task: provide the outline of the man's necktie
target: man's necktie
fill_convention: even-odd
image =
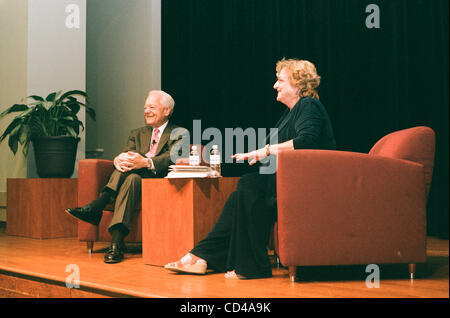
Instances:
[[[159,129],[157,128],[153,130],[153,136],[150,145],[150,149],[146,156],[150,158],[155,156],[157,147],[159,142]]]

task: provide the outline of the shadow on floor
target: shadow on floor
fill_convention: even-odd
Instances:
[[[374,273],[374,268],[367,265],[355,265],[347,266],[303,266],[297,267],[297,280],[305,282],[348,281],[365,281],[368,277],[370,275]],[[448,258],[444,256],[433,256],[427,258],[427,263],[417,264],[415,278],[448,277]],[[389,279],[410,279],[408,264],[376,264],[379,270],[380,278],[384,280]],[[447,274],[441,271],[443,266],[446,266],[447,270]]]

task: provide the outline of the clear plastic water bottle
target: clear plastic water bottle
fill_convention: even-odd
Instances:
[[[219,150],[217,145],[213,145],[210,154],[210,161],[211,177],[220,177],[221,175],[221,158]]]
[[[189,165],[192,166],[199,166],[200,164],[200,158],[199,153],[197,149],[197,146],[193,145],[191,148],[191,151],[189,157]]]

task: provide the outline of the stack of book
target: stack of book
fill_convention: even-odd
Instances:
[[[206,166],[200,166],[180,165],[173,165],[169,166],[169,172],[166,178],[203,178],[210,177],[211,173],[210,172],[210,167]]]

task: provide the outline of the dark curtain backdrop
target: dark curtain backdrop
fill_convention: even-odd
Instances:
[[[427,214],[428,234],[448,238],[449,226],[448,184],[449,176],[448,87],[449,83],[448,26],[448,0],[359,1],[354,0],[162,0],[162,88],[172,94],[176,102],[174,120],[192,131],[192,120],[201,118],[202,128],[215,127],[220,129],[240,127],[273,127],[285,106],[275,101],[276,93],[274,89],[276,60],[293,57],[310,60],[315,64],[322,80],[319,90],[320,99],[328,110],[333,123],[339,150],[368,152],[375,142],[385,135],[396,130],[422,125],[433,128],[437,136],[435,167]],[[373,3],[380,7],[380,29],[366,28],[366,6]],[[244,170],[241,163],[224,167],[225,175],[240,175]]]

